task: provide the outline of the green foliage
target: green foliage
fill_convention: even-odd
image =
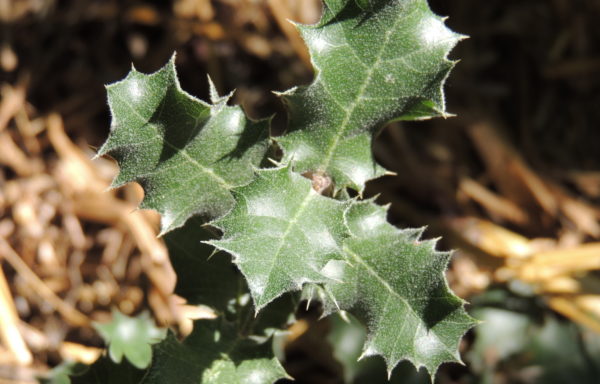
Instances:
[[[540,384],[579,383],[588,384],[597,383],[600,370],[600,336],[595,332],[541,311],[532,301],[512,296],[505,299],[503,304],[510,303],[514,306],[523,304],[523,311],[509,310],[505,308],[487,306],[483,304],[473,312],[483,323],[475,329],[476,338],[471,350],[466,357],[473,372],[481,376],[483,382],[492,382],[495,377],[505,377],[508,382],[518,381],[519,378],[528,377],[528,382]]]
[[[119,363],[116,362],[108,356],[102,356],[87,369],[83,372],[79,372],[73,373],[70,380],[71,384],[136,384],[140,382],[145,372],[133,366],[132,364],[125,360]]]
[[[258,311],[277,297],[290,290],[300,290],[303,284],[309,282],[324,282],[328,280],[323,270],[329,260],[341,257],[341,240],[346,232],[343,223],[343,213],[346,203],[322,196],[315,192],[311,185],[310,181],[295,173],[288,167],[259,170],[254,181],[248,185],[234,190],[237,204],[226,216],[210,224],[224,231],[223,239],[209,243],[233,255],[234,261],[245,276]]]
[[[175,289],[175,293],[186,299],[188,304],[202,304],[210,307],[220,313],[225,313],[241,292],[246,292],[245,284],[242,280],[239,272],[231,262],[230,256],[222,253],[214,254],[214,247],[200,243],[215,237],[195,218],[191,218],[183,227],[167,233],[164,237],[172,264],[177,276],[177,281]]]
[[[71,382],[70,377],[84,374],[89,368],[89,367],[84,364],[70,361],[64,361],[42,376],[38,378],[41,384],[70,384]]]
[[[95,323],[94,327],[108,344],[108,352],[111,359],[117,363],[121,363],[123,356],[134,366],[139,369],[146,368],[150,363],[152,356],[151,345],[157,343],[165,337],[165,330],[157,328],[146,311],[137,317],[131,317],[124,315],[118,311],[113,311],[113,318],[111,322],[105,324]]]
[[[385,174],[385,170],[375,163],[371,150],[372,140],[382,126],[392,120],[446,116],[442,86],[453,64],[446,55],[461,37],[445,27],[442,19],[432,13],[424,0],[326,0],[322,20],[314,26],[297,26],[310,51],[317,75],[312,84],[281,93],[289,113],[289,128],[283,136],[272,138],[284,153],[275,168],[263,168],[268,147],[268,121],[251,122],[239,107],[226,106],[229,97],[219,97],[211,84],[212,106],[196,99],[179,89],[173,59],[162,70],[148,76],[133,70],[124,80],[107,87],[113,120],[110,137],[98,153],[112,155],[122,168],[113,186],[136,180],[146,191],[142,207],[157,209],[162,215],[162,229],[178,279],[176,291],[191,303],[213,307],[217,319],[196,321],[193,333],[181,343],[172,334],[154,347],[154,355],[142,383],[271,383],[287,375],[274,356],[270,341],[274,330],[284,328],[293,317],[299,290],[309,291],[323,302],[326,314],[341,311],[352,313],[368,327],[362,355],[382,355],[389,373],[404,359],[434,374],[441,362],[460,361],[457,348],[461,336],[475,323],[464,311],[462,301],[451,293],[443,276],[450,254],[435,251],[435,241],[420,241],[421,230],[400,230],[387,222],[386,210],[373,202],[350,198],[347,188],[362,192],[367,181]],[[118,362],[122,353],[140,368],[148,354],[131,358],[124,345],[109,354]]]
[[[386,361],[389,375],[400,360],[409,360],[419,367],[424,366],[432,375],[441,363],[448,361],[460,361],[457,348],[461,337],[474,324],[463,308],[463,302],[449,291],[444,275],[449,253],[435,252],[435,240],[420,241],[421,230],[399,230],[386,222],[385,209],[368,201],[354,204],[346,211],[345,220],[353,235],[344,242],[345,265],[343,271],[338,272],[341,281],[325,284],[324,289],[335,305],[329,304],[330,312],[337,308],[348,310],[359,318],[367,319],[369,333],[362,356],[381,355]]]
[[[252,180],[253,175],[252,168],[260,164],[267,150],[268,122],[253,122],[247,119],[240,107],[226,106],[229,96],[220,99],[213,90],[212,106],[197,99],[181,90],[176,76],[174,58],[167,65],[153,75],[145,75],[133,69],[124,80],[107,86],[108,99],[113,119],[110,137],[97,153],[101,155],[109,154],[118,161],[121,171],[113,182],[114,187],[136,180],[144,188],[145,194],[141,207],[158,210],[161,214],[161,228],[164,233],[181,226],[194,214],[209,219],[221,216],[233,207],[233,199],[229,191],[233,187],[245,184]]]
[[[142,382],[146,384],[170,383],[193,384],[199,383],[208,384],[245,384],[272,383],[287,376],[282,366],[274,355],[269,339],[241,337],[233,325],[219,320],[199,320],[194,325],[194,332],[181,344],[171,335],[156,347],[152,366]]]
[[[328,0],[321,22],[314,26],[298,26],[300,31],[309,48],[316,73],[316,80],[307,87],[298,87],[282,94],[289,110],[289,133],[277,139],[285,151],[284,161],[293,161],[296,172],[321,171],[332,177],[338,189],[348,186],[359,191],[363,190],[366,181],[383,175],[385,171],[374,160],[371,151],[371,139],[385,123],[395,119],[418,119],[446,115],[442,84],[454,64],[445,57],[461,37],[445,27],[442,19],[431,12],[425,0],[381,1],[352,1]]]
[[[343,316],[337,314],[330,317],[331,329],[328,339],[333,348],[335,358],[343,365],[345,383],[358,384],[430,384],[430,376],[425,370],[415,371],[414,367],[410,362],[405,361],[397,365],[394,369],[391,376],[386,371],[385,363],[382,359],[370,358],[359,359],[367,337],[365,329],[361,322],[348,313]]]

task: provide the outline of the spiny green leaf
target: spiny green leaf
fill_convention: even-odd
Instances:
[[[146,368],[150,362],[152,355],[151,344],[157,343],[165,337],[166,331],[155,326],[147,311],[135,317],[129,317],[115,310],[113,313],[113,318],[111,322],[104,324],[95,323],[94,326],[103,338],[109,345],[108,349],[110,358],[118,364],[122,361],[123,356],[136,367],[140,369]]]
[[[186,299],[188,304],[201,304],[209,306],[216,310],[222,316],[241,319],[239,333],[246,333],[251,331],[256,335],[271,334],[274,329],[281,329],[289,324],[298,303],[298,298],[294,295],[289,294],[279,298],[269,306],[269,311],[264,311],[255,316],[248,287],[243,276],[231,261],[231,257],[223,252],[217,252],[213,246],[202,242],[215,238],[208,230],[201,226],[200,222],[193,217],[181,228],[175,229],[164,236],[173,267],[177,275],[175,293]]]
[[[233,205],[233,198],[229,192],[230,188],[248,183],[253,177],[252,167],[261,164],[268,147],[268,121],[254,122],[248,120],[239,106],[231,107],[226,105],[228,97],[219,98],[213,88],[213,105],[206,104],[184,92],[180,87],[175,71],[174,56],[167,65],[152,75],[143,74],[133,69],[124,80],[107,86],[108,97],[113,119],[109,138],[99,151],[99,155],[109,154],[117,160],[120,166],[120,172],[113,182],[114,187],[132,181],[138,181],[144,189],[146,195],[140,207],[158,210],[161,214],[161,232],[165,233],[184,224],[191,215],[200,215],[206,219],[213,219],[227,212]]]
[[[236,200],[235,208],[226,215],[211,224],[224,231],[223,239],[207,242],[232,254],[235,262],[247,280],[257,311],[277,297],[288,291],[300,289],[305,282],[324,282],[328,280],[325,266],[330,259],[342,258],[340,243],[346,232],[342,220],[344,208],[347,204],[318,194],[312,189],[310,181],[295,173],[288,167],[258,170],[256,179],[251,184],[232,190]]]
[[[450,292],[444,274],[450,254],[435,251],[435,240],[420,241],[421,230],[399,230],[386,222],[385,209],[367,201],[350,206],[345,214],[345,219],[352,236],[344,241],[344,253],[347,261],[343,268],[341,282],[328,282],[324,288],[330,300],[326,302],[327,311],[346,310],[367,322],[369,332],[362,356],[380,355],[385,359],[389,374],[401,360],[410,360],[417,368],[424,366],[433,377],[440,363],[451,361],[460,362],[458,343],[466,331],[476,323],[468,316],[463,307],[463,301]]]
[[[296,171],[320,171],[332,177],[338,189],[348,186],[359,191],[363,190],[366,181],[383,175],[385,170],[374,162],[371,149],[372,137],[384,123],[397,119],[419,119],[446,115],[442,85],[454,63],[445,57],[461,37],[445,27],[443,19],[433,14],[424,0],[327,0],[322,21],[314,26],[297,26],[309,48],[316,73],[315,81],[307,87],[298,87],[282,94],[288,108],[290,125],[287,134],[277,139],[285,151],[284,161],[294,161]]]
[[[367,336],[364,325],[350,314],[346,313],[342,316],[335,314],[330,317],[331,329],[328,339],[333,349],[334,356],[344,366],[344,373],[345,383],[362,384],[428,384],[431,380],[429,374],[424,370],[417,371],[413,365],[407,361],[400,362],[394,369],[390,378],[386,373],[385,362],[378,357],[371,357],[358,360],[361,354],[362,348]]]
[[[186,299],[189,304],[201,304],[209,306],[221,313],[225,312],[232,302],[247,291],[243,278],[240,273],[231,262],[231,257],[221,252],[214,254],[215,248],[202,242],[215,237],[207,229],[203,228],[200,221],[195,218],[190,218],[185,225],[166,234],[164,238],[169,251],[170,260],[177,275],[177,282],[175,288],[175,293]]]
[[[260,340],[248,337],[240,337],[233,325],[220,320],[201,320],[194,323],[194,332],[182,343],[178,342],[173,335],[169,335],[164,341],[155,347],[153,364],[142,382],[146,384],[172,383],[189,384],[269,384],[287,376],[283,368],[273,354],[270,339]]]

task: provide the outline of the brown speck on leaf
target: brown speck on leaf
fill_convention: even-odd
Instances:
[[[312,188],[318,193],[327,196],[331,196],[333,189],[333,183],[331,178],[322,171],[312,172],[311,170],[306,172],[301,175],[311,180],[312,184]]]

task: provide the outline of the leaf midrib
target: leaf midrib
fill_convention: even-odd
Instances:
[[[312,188],[309,188],[306,195],[303,200],[298,209],[292,218],[288,223],[284,232],[280,239],[277,249],[270,265],[267,280],[265,284],[265,292],[269,286],[273,270],[275,266],[277,260],[279,259],[281,250],[286,242],[285,240],[291,231],[292,228],[297,224],[298,220],[308,205],[308,204],[313,198]],[[264,304],[259,305],[257,302],[256,312],[258,313],[259,310]]]
[[[334,152],[337,147],[340,140],[343,136],[354,112],[359,103],[362,99],[367,88],[376,69],[379,65],[383,56],[384,51],[388,44],[392,34],[391,31],[395,30],[399,21],[404,18],[398,17],[392,26],[386,33],[385,39],[376,57],[374,64],[367,69],[367,74],[352,104],[347,109],[343,109],[345,113],[345,116],[338,131],[334,137],[326,152],[326,157],[322,164],[322,170],[327,171],[332,161]],[[333,19],[339,21],[337,16]]]
[[[130,103],[122,98],[118,92],[116,92],[112,95],[129,108],[146,126],[151,126],[155,130],[156,134],[155,138],[157,138],[170,148],[181,154],[188,162],[192,164],[200,171],[206,174],[217,182],[218,184],[227,189],[231,189],[235,187],[229,183],[218,175],[210,168],[204,166],[191,156],[184,148],[180,148],[170,142],[164,137],[160,135],[156,126],[147,121]]]
[[[382,284],[387,291],[398,299],[408,308],[410,312],[418,321],[419,327],[423,322],[419,316],[406,299],[395,291],[389,284],[389,283],[380,276],[365,260],[347,247],[345,245],[344,251],[350,255],[371,275],[378,281]],[[437,333],[431,331],[431,332],[439,342],[440,344],[444,346],[445,351],[451,355],[449,356],[454,356],[454,355],[447,345],[438,337]],[[429,330],[426,326],[425,328]]]

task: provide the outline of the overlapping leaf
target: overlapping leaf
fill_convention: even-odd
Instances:
[[[202,223],[195,218],[191,218],[185,225],[166,234],[164,238],[169,251],[169,256],[177,277],[177,282],[175,288],[175,293],[186,299],[188,304],[203,304],[211,307],[220,313],[225,313],[230,304],[248,291],[243,278],[231,261],[231,257],[221,252],[214,255],[214,247],[200,242],[215,238],[213,234],[201,226]]]
[[[444,274],[450,254],[435,251],[435,240],[420,241],[421,230],[399,230],[386,222],[386,210],[368,201],[353,205],[345,212],[345,221],[352,235],[344,243],[344,252],[346,264],[340,274],[342,281],[327,283],[324,288],[329,300],[325,300],[328,311],[347,310],[368,323],[368,337],[362,356],[380,355],[385,359],[389,373],[402,360],[409,360],[418,367],[425,366],[432,376],[442,362],[459,361],[458,344],[461,337],[475,322],[465,312],[462,301],[449,290]]]
[[[236,200],[235,208],[222,218],[210,224],[224,231],[223,239],[208,242],[217,248],[228,252],[233,255],[234,261],[246,278],[257,311],[279,296],[288,291],[300,289],[305,282],[324,282],[328,280],[327,274],[324,268],[329,260],[342,258],[340,244],[346,232],[342,218],[346,203],[324,197],[313,190],[309,180],[293,172],[289,166],[281,168],[258,170],[256,179],[251,184],[232,190]]]
[[[266,340],[259,340],[248,337],[241,337],[233,325],[220,320],[200,320],[195,323],[193,333],[182,343],[178,342],[172,334],[155,348],[153,362],[142,383],[146,384],[163,383],[194,384],[249,384],[260,383],[269,384],[287,376],[283,368],[273,354],[271,344]]]
[[[145,196],[142,207],[158,210],[162,216],[161,229],[163,233],[183,225],[191,215],[199,215],[206,219],[212,219],[225,213],[232,207],[234,201],[228,189],[248,183],[253,177],[252,167],[261,164],[267,149],[268,122],[253,122],[248,120],[239,106],[231,107],[226,105],[228,97],[219,98],[212,88],[213,105],[202,102],[181,90],[176,75],[173,58],[164,68],[149,76],[133,69],[123,81],[106,86],[113,119],[109,138],[99,151],[98,155],[109,154],[117,160],[120,166],[120,172],[113,182],[114,187],[132,181],[138,181],[144,188]]]
[[[322,21],[315,26],[297,26],[308,46],[316,72],[316,78],[311,85],[290,90],[282,94],[289,111],[289,133],[277,139],[285,151],[285,160],[294,162],[297,171],[320,171],[332,177],[338,190],[347,185],[362,192],[365,182],[383,174],[384,170],[374,162],[371,150],[372,137],[383,124],[393,119],[417,119],[446,115],[442,85],[454,63],[445,58],[461,37],[445,27],[443,19],[433,14],[424,0],[327,0]]]
[[[190,302],[212,305],[222,316],[217,320],[197,322],[193,334],[181,344],[171,336],[156,347],[153,362],[143,382],[219,383],[272,382],[286,375],[263,337],[266,329],[280,326],[292,311],[286,297],[278,300],[276,316],[253,318],[249,310],[248,289],[257,311],[288,291],[300,290],[307,282],[321,290],[328,311],[347,310],[367,321],[369,332],[363,355],[382,355],[391,371],[404,358],[433,373],[443,361],[459,361],[457,346],[461,336],[473,323],[464,311],[462,301],[449,291],[443,274],[450,255],[435,251],[435,241],[420,241],[420,230],[399,230],[387,223],[384,210],[370,202],[342,201],[321,196],[300,173],[323,174],[332,178],[337,192],[348,186],[362,192],[365,182],[386,172],[372,160],[371,140],[383,124],[393,119],[412,119],[446,115],[442,85],[453,63],[445,57],[461,36],[449,31],[423,0],[325,0],[325,11],[319,25],[298,27],[310,50],[317,74],[313,84],[283,93],[289,109],[289,132],[278,139],[284,151],[283,167],[258,170],[267,150],[267,122],[249,122],[239,107],[227,107],[227,97],[220,99],[212,88],[212,106],[195,99],[180,89],[172,62],[151,76],[132,70],[125,80],[107,87],[113,119],[111,136],[98,153],[113,155],[122,168],[113,185],[137,180],[145,189],[143,207],[157,209],[162,215],[162,233],[174,230],[165,237],[179,278],[176,290]],[[247,281],[245,285],[222,253],[209,257],[213,246],[228,252]],[[213,240],[200,225],[207,221],[224,232],[221,240]]]

